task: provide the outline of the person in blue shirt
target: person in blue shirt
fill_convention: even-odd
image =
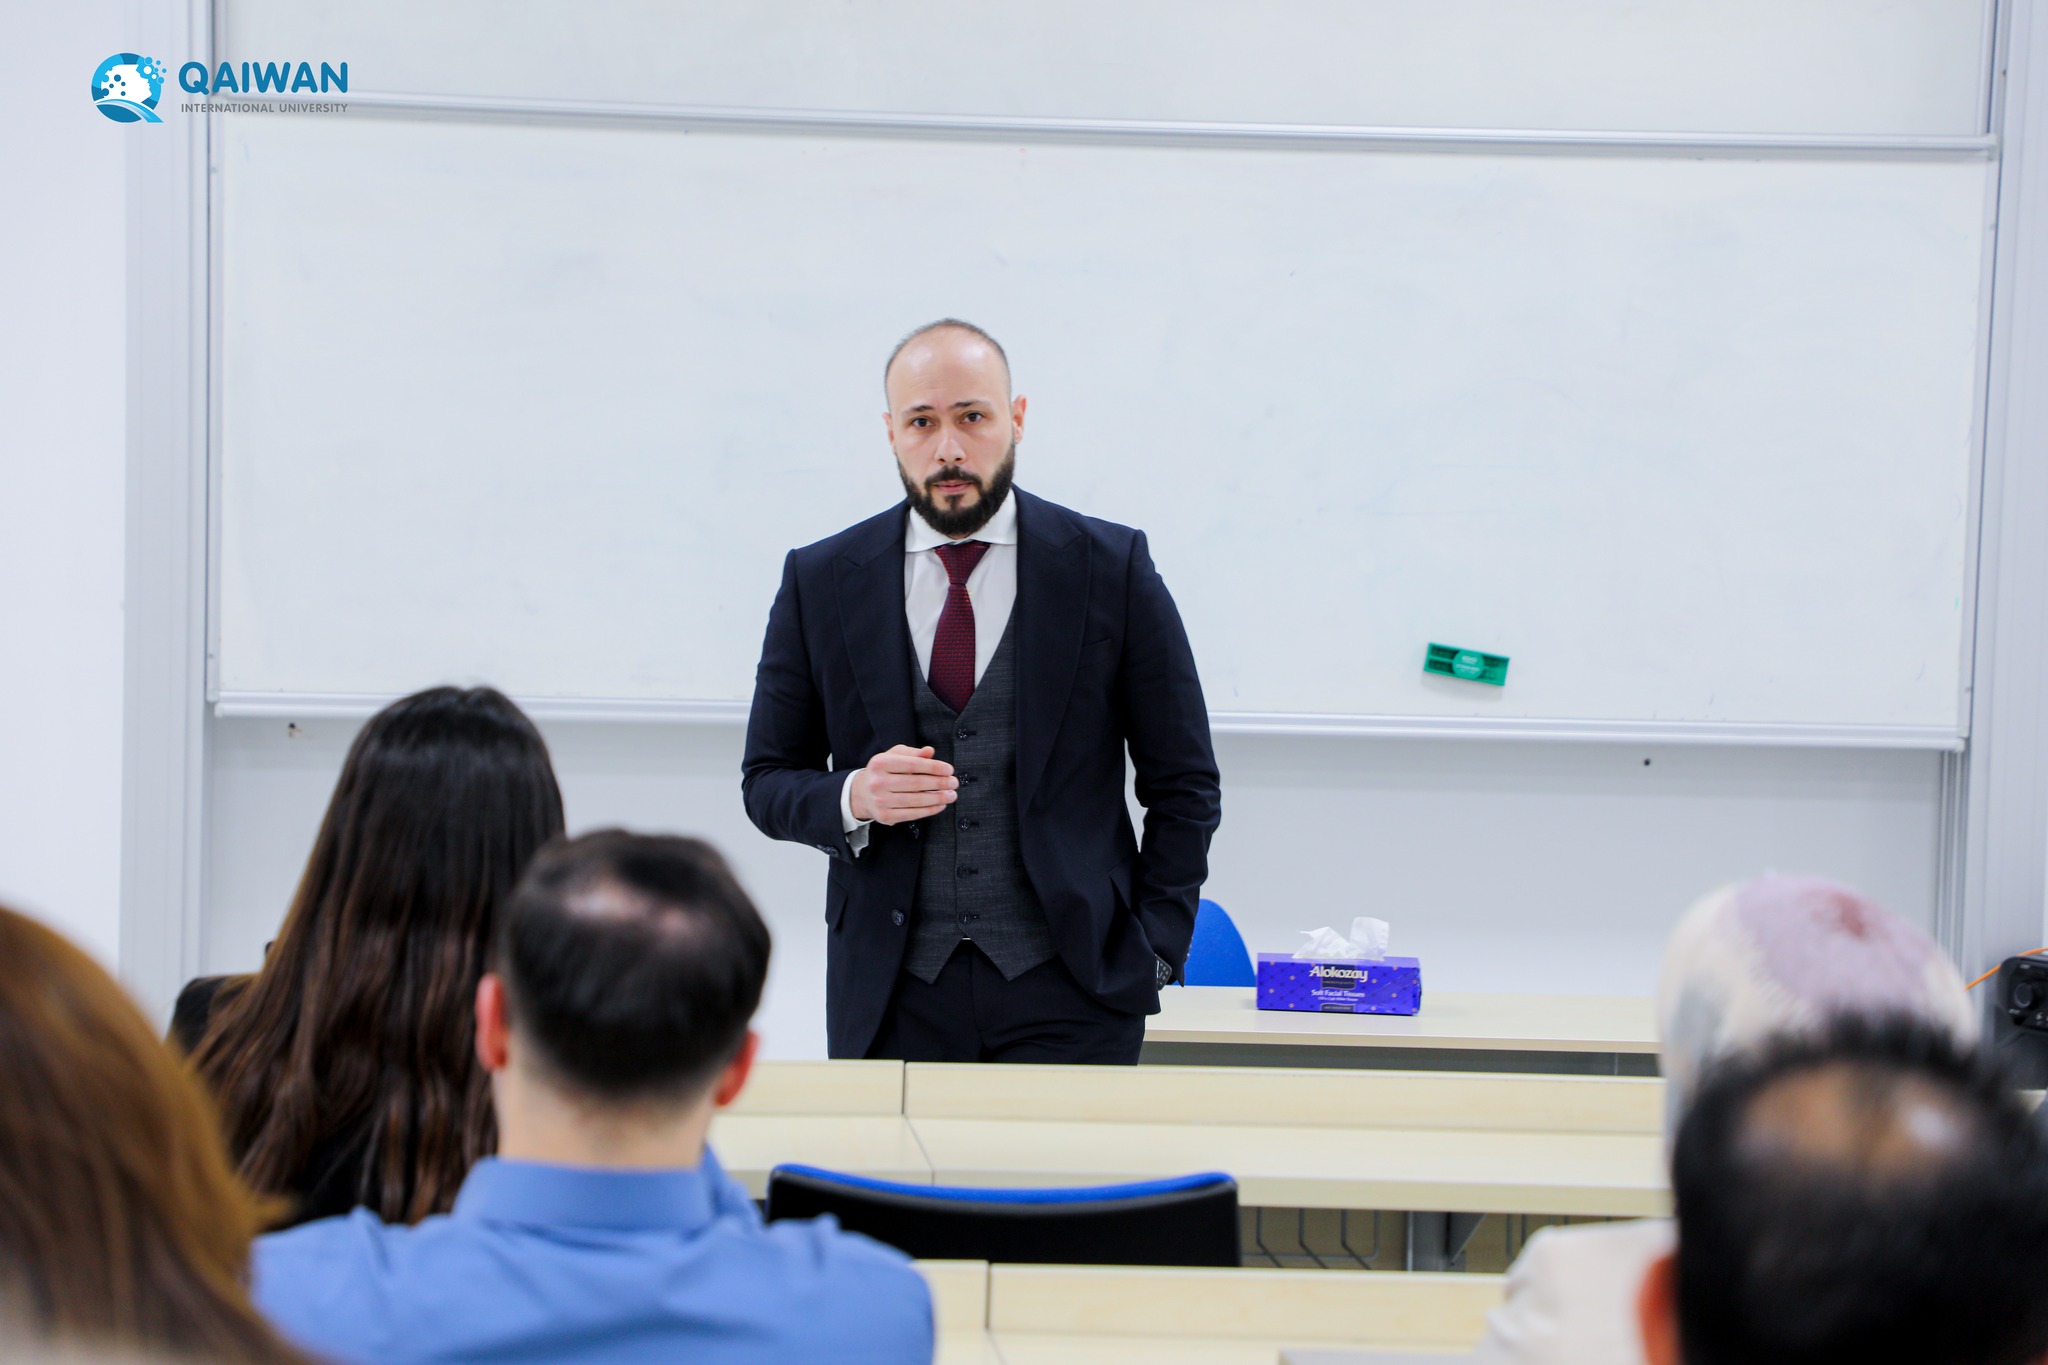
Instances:
[[[475,1050],[491,1078],[500,1152],[473,1167],[449,1212],[410,1227],[384,1224],[365,1209],[259,1239],[252,1283],[257,1306],[298,1346],[341,1365],[520,1362],[613,1363],[928,1365],[934,1349],[930,1290],[904,1256],[822,1220],[765,1225],[743,1189],[721,1169],[705,1140],[713,1113],[740,1093],[757,1047],[749,1022],[761,996],[769,955],[769,932],[719,855],[701,841],[609,831],[547,846],[535,859],[499,914],[491,966],[475,993]]]

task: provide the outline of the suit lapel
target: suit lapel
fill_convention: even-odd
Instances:
[[[861,535],[834,562],[840,620],[857,685],[879,743],[910,743],[917,736],[912,694],[913,663],[904,604],[903,543],[907,503],[864,524]]]
[[[1019,533],[1018,586],[1016,601],[1017,772],[1019,812],[1026,809],[1042,776],[1072,691],[1087,613],[1090,581],[1089,542],[1065,509],[1017,489]]]

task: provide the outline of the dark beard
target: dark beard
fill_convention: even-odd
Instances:
[[[936,476],[922,485],[914,484],[898,465],[898,470],[911,505],[934,530],[952,540],[969,536],[983,528],[1001,507],[1012,487],[1016,449],[1014,440],[1003,461],[986,485],[978,476],[962,471],[955,471],[943,477],[967,481],[982,491],[972,504],[956,509],[941,508],[931,487],[941,476]]]

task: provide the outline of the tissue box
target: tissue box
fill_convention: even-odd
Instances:
[[[1422,992],[1419,960],[1411,957],[1390,956],[1381,961],[1343,960],[1299,960],[1283,953],[1260,953],[1256,964],[1256,1004],[1262,1010],[1414,1015],[1419,1011]]]

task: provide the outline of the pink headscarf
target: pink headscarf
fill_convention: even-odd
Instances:
[[[1976,1043],[1979,1022],[1956,968],[1925,933],[1841,885],[1811,877],[1769,875],[1713,892],[1688,909],[1667,944],[1658,997],[1660,1052],[1667,1085],[1667,1135],[1711,1062],[1775,1035],[1815,1029],[1843,1015],[1904,1014],[1944,1028],[1967,1046]]]

